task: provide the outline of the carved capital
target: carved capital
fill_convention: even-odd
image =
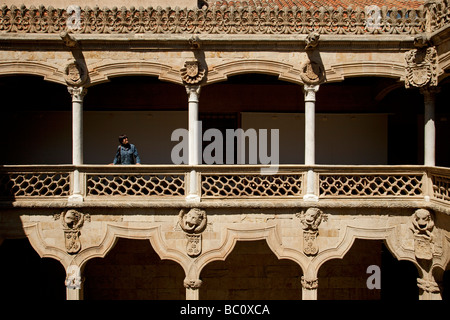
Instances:
[[[305,84],[303,88],[305,97],[305,102],[315,102],[316,100],[316,93],[319,89],[319,85],[311,85]]]
[[[194,289],[199,289],[201,287],[202,283],[203,282],[199,279],[191,279],[185,278],[183,283],[185,288]]]
[[[440,291],[439,285],[434,281],[425,279],[417,278],[417,286],[422,290],[426,292],[433,293],[439,293]]]
[[[200,93],[201,89],[201,86],[197,85],[186,85],[185,87],[189,98],[188,99],[189,102],[198,102],[199,100]]]
[[[82,102],[85,95],[86,95],[87,91],[87,89],[83,87],[70,87],[69,85],[68,90],[72,97],[72,102]]]
[[[427,86],[437,86],[438,81],[437,66],[437,53],[435,47],[423,47],[411,50],[406,52],[405,56],[406,64],[406,71],[405,86],[406,88],[415,87],[421,88]]]
[[[304,289],[310,290],[314,290],[318,288],[318,279],[306,279],[303,275],[301,278],[301,284]]]
[[[84,282],[84,278],[81,276],[81,272],[79,267],[75,265],[70,265],[72,266],[69,266],[66,272],[66,275],[65,284],[68,289],[81,289],[82,283]]]

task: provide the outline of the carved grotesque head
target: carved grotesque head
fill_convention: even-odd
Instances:
[[[75,229],[80,228],[83,222],[83,217],[81,213],[75,210],[71,209],[67,210],[63,215],[63,225],[68,228],[71,229]]]
[[[427,233],[431,232],[434,226],[434,223],[433,218],[431,214],[428,210],[424,209],[417,209],[414,213],[412,218],[412,222],[415,230],[419,233]]]
[[[197,208],[192,208],[187,213],[184,209],[180,211],[179,220],[180,225],[183,230],[188,233],[199,233],[203,231],[206,225],[207,220],[205,211]]]
[[[300,215],[301,222],[304,230],[317,230],[318,227],[322,220],[322,212],[320,209],[316,208],[308,208],[305,212]]]

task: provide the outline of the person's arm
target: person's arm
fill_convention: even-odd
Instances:
[[[120,146],[119,146],[116,153],[115,157],[113,161],[113,165],[119,164],[120,162],[120,155],[121,149],[120,151]]]
[[[135,158],[135,163],[138,165],[142,164],[141,163],[139,155],[136,147],[134,146],[133,154]]]

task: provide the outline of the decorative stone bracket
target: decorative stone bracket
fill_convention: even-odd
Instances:
[[[78,253],[81,249],[81,242],[79,238],[81,229],[85,221],[90,221],[90,215],[82,213],[73,209],[69,209],[64,211],[60,214],[56,214],[54,217],[55,220],[61,219],[64,230],[65,245],[67,253],[72,254]]]
[[[406,52],[405,56],[406,64],[406,71],[405,86],[406,88],[415,87],[421,88],[427,86],[437,86],[438,82],[437,65],[437,53],[435,47],[418,46],[420,47]]]
[[[197,208],[193,208],[189,210],[185,209],[181,209],[179,215],[178,219],[178,223],[183,231],[185,232],[187,240],[187,244],[186,249],[188,255],[192,257],[198,256],[202,250],[202,238],[201,234],[205,229],[207,224],[207,220],[206,211]]]
[[[443,252],[442,247],[440,233],[437,232],[434,227],[435,226],[433,213],[426,209],[417,209],[411,217],[411,221],[410,230],[412,231],[414,238],[414,250],[416,258],[420,260],[432,260],[434,256],[441,256]]]
[[[199,61],[195,60],[191,60],[193,61],[186,61],[183,68],[179,70],[181,75],[182,80],[185,85],[196,85],[200,84],[203,80],[205,76],[206,72],[206,70],[201,67]]]
[[[318,227],[322,221],[326,221],[327,217],[320,209],[316,208],[309,208],[305,211],[302,211],[296,214],[296,215],[300,220],[303,230],[303,250],[306,255],[310,256],[318,254],[319,248],[317,242],[318,231]]]

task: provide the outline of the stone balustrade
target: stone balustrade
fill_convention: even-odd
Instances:
[[[450,206],[450,169],[437,167],[415,166],[326,166],[280,165],[277,173],[268,175],[261,174],[261,165],[200,165],[196,166],[158,165],[125,166],[83,165],[79,166],[67,165],[5,165],[0,168],[0,196],[3,201],[12,201],[19,203],[26,201],[67,201],[73,191],[73,173],[75,169],[79,170],[81,193],[85,203],[119,202],[148,203],[153,201],[169,206],[174,200],[184,202],[187,195],[191,193],[198,193],[200,204],[222,200],[256,203],[262,203],[266,200],[273,205],[287,205],[290,201],[294,206],[301,202],[306,191],[308,170],[313,169],[315,180],[313,188],[319,202],[325,203],[339,200],[340,205],[346,200],[362,200],[429,201],[439,205]],[[195,168],[198,190],[189,190],[190,170]]]

